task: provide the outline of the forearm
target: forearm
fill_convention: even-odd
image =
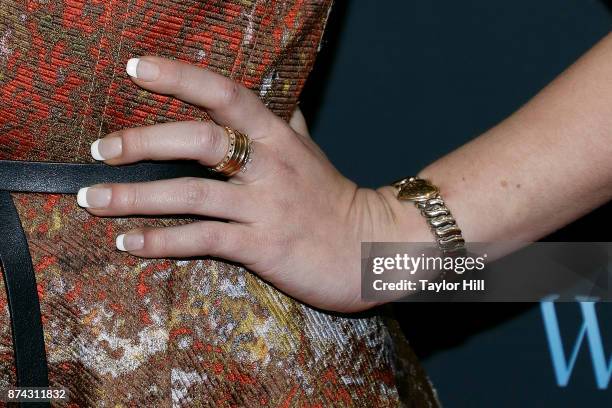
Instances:
[[[475,242],[509,240],[534,241],[548,234],[610,200],[612,196],[612,35],[609,35],[512,116],[484,134],[425,168],[418,174],[439,186],[443,196],[463,231],[466,240]],[[423,220],[417,221],[419,215],[402,204],[392,203],[393,211],[407,225],[422,225],[408,237],[412,240],[430,239]],[[387,196],[390,192],[390,188],[380,189]]]

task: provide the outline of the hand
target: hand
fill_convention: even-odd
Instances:
[[[95,216],[197,214],[227,221],[210,220],[163,228],[145,228],[126,232],[118,237],[118,247],[140,257],[153,258],[215,256],[240,263],[287,294],[316,307],[338,311],[358,311],[374,305],[360,300],[360,242],[401,240],[409,227],[402,212],[408,212],[395,198],[390,187],[374,190],[360,188],[339,173],[310,138],[303,116],[298,109],[288,124],[268,110],[253,92],[224,76],[182,62],[151,56],[140,58],[135,69],[133,59],[127,71],[137,70],[136,84],[150,91],[173,96],[206,109],[215,122],[195,121],[174,122],[126,129],[111,133],[93,144],[92,155],[110,165],[121,165],[146,160],[192,159],[206,166],[215,166],[227,152],[228,138],[222,126],[226,125],[249,135],[253,142],[253,157],[245,172],[240,172],[226,182],[212,179],[182,178],[142,183],[100,184],[79,191],[79,203]]]

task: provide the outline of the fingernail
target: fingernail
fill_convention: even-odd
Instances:
[[[126,73],[132,77],[140,79],[146,81],[153,81],[157,79],[159,75],[159,69],[158,65],[152,62],[144,60],[140,60],[139,58],[132,58],[127,61],[126,67]]]
[[[133,232],[135,233],[120,234],[116,239],[116,247],[121,251],[132,251],[142,249],[144,246],[144,237],[142,233]]]
[[[106,137],[108,138],[98,139],[91,144],[91,154],[94,159],[100,161],[111,159],[115,158],[120,156],[122,152],[122,138],[118,137]]]
[[[79,190],[77,194],[77,202],[79,206],[86,208],[102,208],[106,207],[110,204],[112,191],[110,188],[96,187],[84,187]]]

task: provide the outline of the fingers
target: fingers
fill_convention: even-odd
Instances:
[[[139,229],[119,235],[116,240],[117,248],[123,251],[128,251],[134,255],[150,258],[185,257],[198,256],[214,256],[245,264],[252,264],[255,260],[256,252],[254,235],[249,227],[240,224],[226,223],[214,221],[203,221],[172,227]]]
[[[196,160],[207,166],[213,166],[223,158],[228,148],[228,137],[223,128],[209,121],[194,121],[171,122],[133,128],[127,128],[109,134],[105,137],[94,142],[91,147],[92,156],[98,160],[103,160],[109,164],[125,164],[145,160],[160,160],[191,159]]]
[[[116,165],[132,163],[144,160],[168,160],[185,159],[198,160],[201,164],[212,167],[219,163],[225,156],[228,150],[229,138],[224,128],[210,121],[194,121],[172,122],[134,128],[127,128],[109,134],[104,138],[96,140],[91,146],[91,156],[97,160],[103,160],[108,164]],[[268,149],[262,148],[261,142],[253,141],[253,161],[249,164],[248,171],[238,173],[233,177],[239,182],[250,182],[256,179],[269,159],[267,155]]]
[[[177,214],[192,214],[244,222],[251,222],[256,219],[255,208],[252,204],[252,195],[247,186],[241,186],[216,180],[185,177],[174,179],[164,180],[141,183],[103,184],[82,188],[77,195],[77,201],[79,205],[86,208],[93,214],[99,216],[148,215]]]
[[[254,93],[233,80],[209,70],[179,61],[153,56],[144,56],[140,58],[133,58],[128,61],[126,68],[127,72],[139,86],[157,93],[172,95],[186,102],[206,108],[217,123],[229,126],[246,133],[254,139],[261,138],[268,136],[267,131],[276,122],[281,120],[270,112]]]

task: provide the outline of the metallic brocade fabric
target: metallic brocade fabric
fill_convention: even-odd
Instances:
[[[67,387],[71,401],[57,405],[74,407],[173,406],[234,407],[438,406],[434,391],[394,322],[379,312],[349,316],[321,312],[295,302],[239,266],[207,258],[186,260],[143,260],[115,250],[115,235],[141,225],[162,226],[190,222],[186,219],[126,218],[96,218],[79,208],[73,195],[13,194],[30,246],[37,279],[52,386]],[[136,86],[125,73],[125,63],[130,57],[151,54],[174,58],[219,72],[249,87],[278,115],[288,120],[315,58],[332,0],[201,1],[179,0],[0,0],[0,159],[73,162],[92,162],[88,148],[95,139],[120,129],[170,121],[209,119],[204,110],[167,96],[150,93]],[[0,389],[15,383],[9,316],[4,286],[0,280]]]

